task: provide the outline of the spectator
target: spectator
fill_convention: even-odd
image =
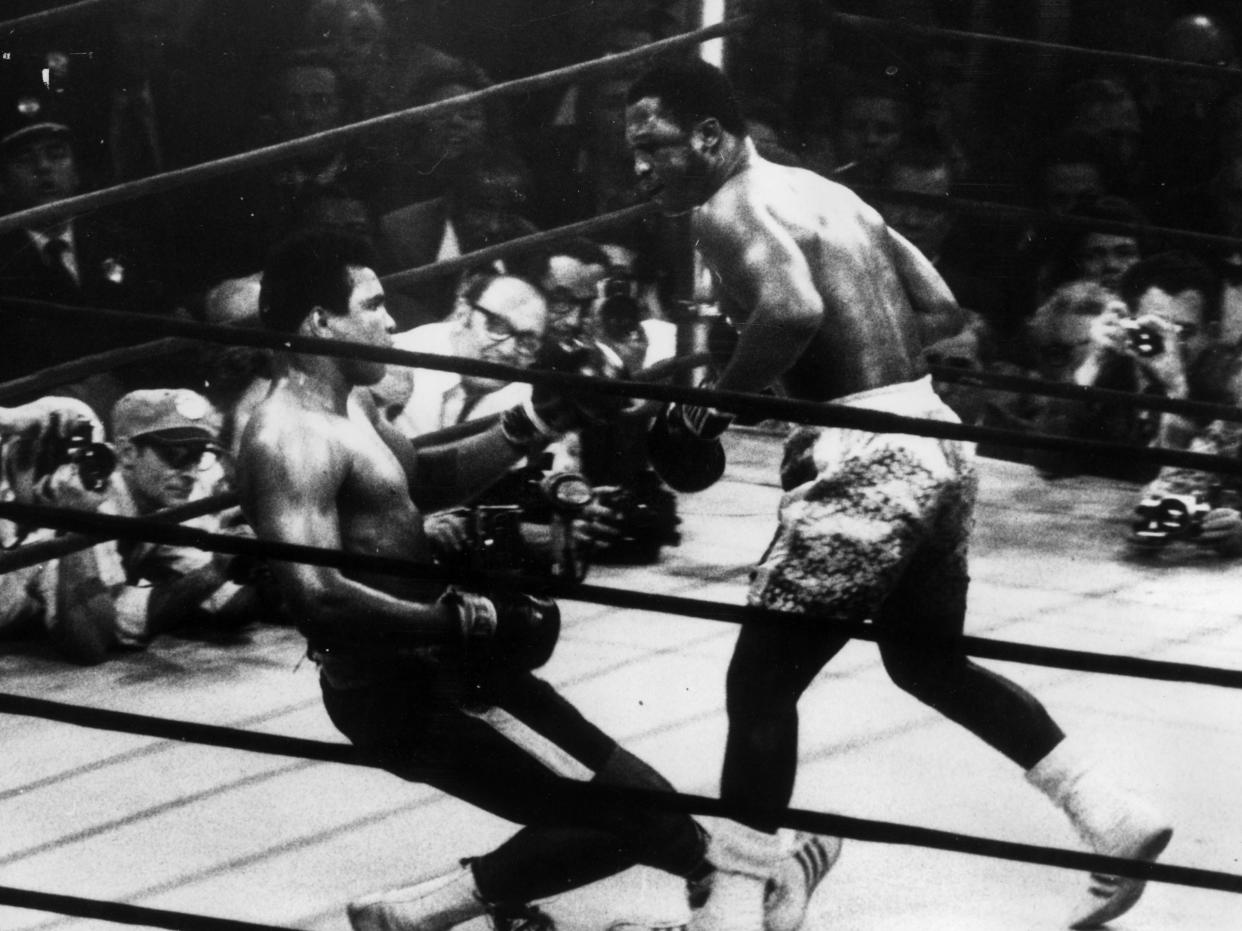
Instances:
[[[410,107],[416,90],[431,73],[457,66],[460,61],[407,35],[394,42],[382,5],[374,0],[310,0],[303,23],[304,44],[320,47],[332,62],[343,81],[346,109],[350,122]]]
[[[888,224],[912,243],[931,261],[952,291],[959,305],[984,317],[993,328],[1003,329],[1008,322],[1008,307],[1003,290],[975,271],[975,261],[962,237],[956,234],[957,216],[951,208],[919,205],[880,200],[879,209]],[[891,190],[947,199],[954,194],[955,177],[951,152],[935,131],[919,130],[892,152],[884,174],[884,186]]]
[[[1105,194],[1106,171],[1104,154],[1095,138],[1081,131],[1067,131],[1054,139],[1037,164],[1032,195],[1032,206],[1057,214],[1065,214],[1085,202]]]
[[[407,205],[379,217],[379,232],[392,249],[393,261],[398,268],[413,268],[456,257],[535,232],[537,227],[527,218],[531,202],[530,178],[524,164],[508,154],[498,153],[480,159],[455,179],[453,183],[441,196]],[[454,308],[455,284],[453,277],[445,276],[396,290],[404,304],[394,304],[394,309],[404,315],[396,320],[400,331],[423,323],[444,319]],[[508,267],[504,259],[489,264],[488,270],[502,272]]]
[[[53,644],[72,661],[90,664],[101,662],[114,647],[141,648],[159,633],[198,624],[227,629],[273,614],[273,605],[255,585],[241,585],[229,580],[231,558],[186,547],[118,541],[98,545],[20,574],[21,598],[3,613],[9,621],[41,619]],[[47,435],[40,437],[29,431],[16,442],[4,444],[5,472],[14,499],[141,518],[208,493],[212,477],[219,478],[216,416],[204,398],[185,389],[135,391],[122,397],[113,413],[117,470],[91,478],[75,464],[46,456]],[[217,531],[237,518],[211,516],[194,520],[195,526]],[[82,410],[77,419],[100,426]],[[67,402],[52,402],[63,414]]]
[[[474,278],[461,293],[450,318],[396,334],[393,343],[398,348],[525,367],[535,362],[546,333],[548,311],[545,299],[536,286],[516,276],[483,274]],[[399,429],[411,438],[468,420],[504,410],[527,397],[529,385],[523,382],[506,383],[487,377],[421,369],[413,374],[412,387],[404,386],[406,394],[390,393],[390,381],[383,382],[378,390],[380,406]]]
[[[94,582],[101,575],[93,547],[54,560],[0,574],[0,640],[24,639],[45,633],[55,648],[68,658],[89,662],[100,632],[112,624],[112,607],[108,599],[74,597],[76,592],[99,588]],[[0,500],[44,504],[51,501],[79,507],[90,493],[74,482],[51,483],[47,474],[38,474],[37,464],[55,462],[55,450],[85,427],[96,439],[102,436],[102,423],[92,410],[77,399],[48,397],[13,408],[0,408]],[[25,527],[0,518],[0,541],[6,550],[51,539],[55,533],[50,529]],[[63,478],[71,477],[72,468],[63,471]]]
[[[598,245],[590,239],[578,238],[558,243],[522,262],[522,271],[540,287],[548,303],[548,338],[568,340],[582,339],[592,334],[593,313],[610,265],[609,255]]]
[[[119,400],[112,413],[112,429],[117,455],[117,478],[100,510],[141,518],[223,489],[227,485],[220,443],[220,415],[203,396],[186,389],[152,389],[129,393]],[[115,545],[127,577],[146,587],[145,613],[124,636],[139,643],[163,631],[194,622],[230,627],[258,618],[263,605],[256,588],[229,581],[231,557],[182,546],[121,541]],[[222,515],[211,515],[197,520],[197,526],[215,531],[247,532],[240,524],[240,513],[235,510]]]
[[[848,91],[839,104],[834,135],[835,163],[831,173],[833,179],[848,185],[876,185],[882,182],[890,157],[904,139],[912,120],[910,103],[904,91],[896,85],[872,81],[859,84]]]
[[[534,363],[544,342],[548,324],[548,305],[538,287],[518,276],[483,274],[475,277],[463,290],[452,318],[422,326],[393,337],[396,348],[525,367]],[[391,365],[385,378],[373,391],[379,408],[400,431],[417,442],[419,437],[442,429],[503,412],[531,395],[528,382],[504,382],[491,377],[425,369],[412,370]],[[485,493],[484,504],[521,505],[528,513],[545,506],[529,490],[547,470],[574,471],[580,464],[564,444],[542,462],[526,463]],[[608,521],[611,510],[593,505],[576,524],[581,543],[602,544],[618,535]],[[459,545],[462,539],[461,514],[451,514],[432,519],[442,545]],[[546,559],[549,542],[546,531],[530,520],[522,525],[528,545]],[[533,513],[546,524],[548,513]]]
[[[552,247],[537,256],[530,276],[540,284],[549,306],[548,338],[593,343],[612,353],[625,371],[631,373],[674,356],[675,340],[671,323],[648,319],[639,300],[639,283],[630,264],[615,263],[603,248],[590,240],[570,240]],[[675,498],[652,469],[646,451],[646,432],[659,404],[636,401],[607,425],[587,426],[566,438],[564,464],[582,473],[603,500],[616,504],[619,512],[629,518],[616,524],[620,537],[595,554],[598,560],[655,561],[661,545],[678,542]],[[613,246],[620,262],[632,261],[632,254],[623,258]]]
[[[223,278],[249,274],[260,268],[268,250],[291,228],[304,204],[323,189],[363,184],[366,172],[352,148],[340,147],[323,153],[233,174],[204,187],[193,188],[185,195],[182,210],[203,218],[180,233],[187,241],[178,251],[199,255],[195,285],[205,287]],[[344,123],[344,105],[335,68],[323,54],[297,49],[276,59],[264,81],[268,96],[266,112],[252,132],[252,139],[261,144],[272,144],[336,128]]]
[[[487,75],[471,63],[453,57],[415,40],[393,41],[383,9],[373,0],[311,0],[304,22],[304,43],[321,51],[334,66],[342,82],[345,122],[356,122],[491,86]],[[489,143],[496,143],[500,132],[493,119],[503,106],[495,103],[485,107],[469,108],[413,126],[370,135],[359,144],[367,165],[365,187],[373,208],[379,213],[438,194],[464,161],[483,152]]]
[[[1122,278],[1120,290],[1125,305],[1113,301],[1090,322],[1090,346],[1071,375],[1075,384],[1207,401],[1220,401],[1227,397],[1227,387],[1220,383],[1220,359],[1229,355],[1229,348],[1217,339],[1217,285],[1209,269],[1191,255],[1170,252],[1152,256],[1134,265]],[[1095,439],[1104,438],[1135,445],[1149,445],[1185,449],[1194,426],[1175,414],[1133,411],[1125,416],[1111,404],[1106,408],[1073,402],[1049,402],[1049,415],[1066,435]],[[1038,464],[1050,473],[1086,472],[1118,476],[1137,481],[1151,480],[1155,471],[1151,466],[1095,457],[1090,454],[1040,454]]]
[[[1068,130],[1082,133],[1096,141],[1102,155],[1107,176],[1105,180],[1109,190],[1128,196],[1146,195],[1143,160],[1144,154],[1141,116],[1137,100],[1120,79],[1098,77],[1077,82],[1068,88],[1069,108]]]
[[[1159,217],[1161,225],[1233,237],[1242,236],[1242,150],[1226,159],[1212,178],[1193,188],[1172,192],[1163,205]],[[1242,249],[1226,245],[1219,247],[1199,247],[1197,252],[1221,279],[1221,339],[1235,343],[1242,339]]]
[[[1052,252],[1043,268],[1037,273],[1038,293],[1041,297],[1048,294],[1056,287],[1067,282],[1080,280],[1097,283],[1116,293],[1124,273],[1141,259],[1147,248],[1146,236],[1140,231],[1126,233],[1075,225],[1062,231],[1060,247]],[[1112,223],[1125,223],[1140,227],[1149,227],[1149,221],[1136,207],[1120,197],[1106,195],[1099,198],[1081,203],[1066,215],[1076,219]]]
[[[0,296],[158,314],[166,312],[165,289],[155,270],[158,264],[149,245],[133,233],[90,213],[0,234]],[[72,129],[54,96],[21,95],[4,103],[0,119],[0,192],[5,213],[43,206],[79,193],[81,181]],[[38,316],[8,312],[5,318],[5,375],[10,379],[92,353],[141,341],[141,337],[80,321],[52,328]],[[162,365],[153,362],[130,365],[73,386],[68,392],[90,404],[102,418],[125,388],[174,375]]]

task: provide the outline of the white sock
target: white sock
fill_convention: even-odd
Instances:
[[[1126,856],[1137,832],[1158,829],[1163,820],[1153,808],[1132,792],[1117,785],[1102,770],[1077,744],[1066,737],[1043,759],[1027,772],[1026,779],[1063,810],[1082,837],[1095,852],[1108,855]]]

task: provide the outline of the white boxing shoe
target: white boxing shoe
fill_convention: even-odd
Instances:
[[[765,888],[764,909],[764,931],[797,931],[802,926],[810,898],[817,887],[838,860],[842,849],[842,838],[799,832],[789,853],[780,863]]]
[[[1098,838],[1087,837],[1098,853],[1153,863],[1168,845],[1174,830],[1147,804],[1136,799],[1129,820],[1113,825],[1110,836]],[[1099,928],[1130,910],[1142,895],[1146,880],[1092,872],[1086,897],[1071,916],[1069,927],[1078,931]]]
[[[1170,841],[1173,829],[1163,815],[1145,800],[1114,782],[1090,756],[1070,738],[1066,738],[1026,773],[1026,779],[1063,810],[1081,837],[1094,853],[1148,862],[1156,860]],[[1093,872],[1086,897],[1071,915],[1069,927],[1078,931],[1100,927],[1131,909],[1143,893],[1147,881]]]
[[[450,873],[419,883],[356,900],[348,905],[347,913],[353,931],[445,931],[488,912],[488,907],[478,896],[472,873],[468,866]]]

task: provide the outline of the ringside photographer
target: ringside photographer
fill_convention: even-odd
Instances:
[[[41,621],[53,645],[68,658],[83,665],[101,662],[116,648],[142,648],[160,633],[195,625],[230,630],[251,621],[276,618],[277,605],[260,578],[248,575],[232,557],[187,547],[128,541],[111,541],[5,577],[6,586],[21,585],[21,598],[6,598],[6,615],[13,614],[14,635],[36,632]],[[14,500],[142,518],[221,489],[224,475],[219,456],[219,416],[205,398],[187,389],[148,389],[125,394],[111,411],[115,446],[101,442],[102,426],[83,412],[69,411],[73,422],[63,427],[64,412],[49,414],[51,426],[42,432],[28,428],[4,444],[5,472],[9,493]],[[236,509],[189,522],[208,531],[248,533]],[[25,535],[16,527],[7,543],[33,542],[52,535],[47,530]]]

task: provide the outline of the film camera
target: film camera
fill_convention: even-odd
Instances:
[[[1121,326],[1125,332],[1128,345],[1137,355],[1147,358],[1158,355],[1163,352],[1165,345],[1163,335],[1155,328],[1135,320],[1123,320]]]
[[[450,512],[463,524],[465,543],[461,551],[441,555],[441,563],[466,571],[561,578],[579,581],[584,578],[588,567],[583,554],[577,550],[572,529],[573,520],[593,498],[593,490],[581,475],[574,472],[556,472],[545,475],[536,468],[529,467],[511,475],[509,493],[518,503],[482,503]],[[523,524],[547,525],[546,539],[532,540],[523,534]]]
[[[61,436],[59,418],[53,418],[46,438],[41,445],[34,472],[45,480],[62,465],[75,464],[82,487],[97,493],[105,488],[116,464],[116,457],[111,447],[93,439],[93,426],[86,422],[80,422]]]
[[[642,333],[640,323],[643,317],[643,311],[638,299],[638,281],[627,275],[612,275],[603,282],[603,299],[598,310],[600,337],[608,343],[623,343]]]
[[[1175,540],[1192,539],[1199,534],[1205,517],[1212,509],[1212,505],[1194,495],[1165,495],[1145,497],[1136,508],[1136,518],[1133,524],[1131,540],[1138,545],[1151,548],[1161,547]]]

